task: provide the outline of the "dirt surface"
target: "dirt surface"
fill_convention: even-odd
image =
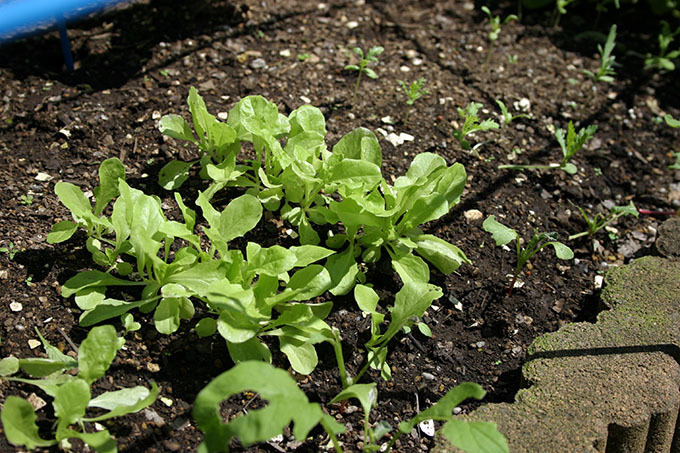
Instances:
[[[65,73],[55,32],[0,47],[0,178],[5,186],[0,195],[0,246],[10,250],[0,254],[1,356],[33,357],[43,353],[28,346],[37,326],[49,341],[68,351],[88,334],[77,322],[80,313],[73,301],[60,297],[60,285],[80,270],[95,268],[82,235],[53,247],[44,241],[54,222],[71,217],[52,192],[55,182],[69,181],[88,191],[95,187],[99,162],[117,156],[126,164],[130,185],[170,200],[156,182],[159,168],[171,158],[191,159],[193,151],[157,132],[157,120],[166,113],[188,114],[185,101],[190,86],[196,86],[213,114],[225,112],[244,95],[261,94],[287,113],[307,102],[319,107],[326,116],[329,146],[358,125],[372,129],[382,139],[384,175],[401,176],[417,153],[427,151],[465,165],[469,180],[459,206],[424,229],[459,246],[472,262],[448,277],[433,271],[433,282],[445,290],[424,318],[434,334],[432,340],[415,331],[394,341],[388,359],[393,369],[392,382],[370,375],[379,385],[380,403],[371,420],[401,421],[437,401],[449,388],[465,380],[480,383],[488,392],[487,401],[511,401],[518,387],[525,350],[534,337],[573,320],[592,320],[598,309],[599,278],[609,268],[650,253],[661,217],[622,218],[610,230],[569,242],[577,258],[560,262],[549,249],[532,258],[520,280],[524,284],[507,297],[508,277],[516,265],[513,253],[496,246],[480,224],[490,214],[528,239],[535,229],[559,232],[561,240],[586,228],[576,205],[592,214],[632,200],[639,208],[668,211],[680,207],[680,172],[670,169],[680,134],[659,120],[667,112],[680,117],[678,75],[643,72],[641,59],[631,53],[655,50],[658,19],[642,5],[606,13],[595,27],[591,8],[573,9],[557,29],[548,28],[550,10],[527,12],[520,22],[506,24],[485,72],[488,27],[485,16],[473,2],[403,1],[244,1],[239,3],[144,1],[70,26],[69,31],[77,64],[75,73]],[[191,404],[200,389],[232,364],[221,338],[199,339],[188,322],[176,334],[162,337],[142,314],[143,328],[130,337],[98,390],[158,382],[164,399],[143,412],[105,423],[124,452],[193,451],[202,438],[191,418]],[[297,376],[302,390],[349,428],[341,438],[347,451],[361,450],[362,413],[326,403],[341,390],[332,349],[321,344],[319,367],[309,376]],[[496,98],[531,115],[473,138],[476,152],[465,152],[451,134],[461,123],[456,109],[474,101],[484,103],[483,118],[498,116]],[[597,124],[597,135],[573,158],[579,172],[497,170],[498,164],[558,162],[561,154],[550,127],[565,127],[571,119],[579,126]],[[362,344],[369,338],[370,323],[348,298],[333,298],[335,309],[327,322],[341,329],[349,370],[356,372],[363,364]],[[579,32],[595,30],[605,34],[613,22],[619,24],[616,82],[594,84],[582,71],[598,69],[595,41],[575,39]],[[375,81],[364,77],[355,106],[350,104],[355,74],[345,70],[353,46],[384,45]],[[320,451],[329,442],[323,432],[315,430],[303,444],[286,435],[284,440],[233,451]],[[424,76],[429,94],[417,101],[405,124],[406,105],[397,80],[412,81]],[[268,244],[292,245],[282,225],[264,220],[252,236]],[[389,301],[399,280],[377,266],[368,270],[383,300]],[[399,440],[397,451],[427,450],[433,441],[417,431]],[[29,396],[36,388],[1,382],[0,395]],[[515,13],[516,2],[490,2],[495,14]],[[45,408],[37,413],[46,436],[55,416]],[[384,137],[391,132],[410,134],[414,139],[395,146]],[[227,409],[237,414],[248,401],[231,398]],[[205,183],[192,178],[185,200]],[[15,451],[2,436],[0,451]],[[12,301],[23,304],[20,312],[9,309]]]

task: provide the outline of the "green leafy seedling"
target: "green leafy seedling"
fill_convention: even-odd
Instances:
[[[414,104],[416,100],[429,93],[429,90],[422,88],[425,82],[425,78],[421,77],[417,81],[413,81],[409,86],[403,80],[398,80],[399,83],[404,92],[407,97],[406,104],[410,107]],[[409,116],[411,108],[407,108],[406,112],[406,116],[404,122],[408,123]]]
[[[528,244],[524,247],[522,246],[519,234],[514,230],[496,221],[494,216],[490,215],[483,223],[483,229],[492,234],[497,246],[503,246],[515,240],[516,245],[517,263],[508,290],[507,297],[511,295],[518,277],[527,261],[530,259],[542,249],[547,246],[552,246],[555,250],[556,255],[558,259],[568,260],[574,257],[573,251],[569,247],[562,243],[557,241],[557,233],[552,232],[544,233],[539,233],[537,228]]]
[[[495,42],[497,41],[502,30],[502,26],[507,24],[510,20],[518,20],[518,16],[513,14],[509,15],[502,21],[500,16],[494,16],[487,6],[482,6],[481,10],[487,14],[489,24],[491,28],[490,32],[488,33],[489,45],[484,66],[484,72],[487,72],[489,63],[491,58]]]
[[[672,32],[668,22],[664,20],[661,20],[662,29],[658,37],[659,50],[656,56],[649,53],[645,56],[644,65],[644,70],[655,69],[666,71],[675,71],[675,63],[672,61],[680,56],[680,48],[669,52],[669,47],[679,33],[680,35],[680,27],[673,31]]]
[[[501,111],[501,115],[503,120],[503,125],[507,125],[513,121],[520,118],[527,118],[531,117],[527,114],[523,114],[513,115],[509,111],[506,105],[500,100],[495,100],[498,106]]]
[[[357,79],[355,85],[351,104],[354,105],[355,103],[361,80],[362,74],[366,73],[366,76],[372,79],[378,79],[376,72],[371,68],[367,66],[371,63],[379,63],[377,56],[381,54],[385,49],[381,46],[373,46],[366,53],[359,47],[354,47],[352,50],[358,55],[360,60],[358,65],[352,64],[345,66],[345,70],[357,71]]]
[[[15,247],[14,243],[10,242],[8,247],[0,247],[0,253],[5,253],[7,254],[9,259],[13,260],[15,256],[19,251],[19,249]]]
[[[597,125],[592,125],[580,129],[577,133],[572,122],[570,120],[566,134],[564,130],[560,128],[555,129],[555,136],[561,149],[562,155],[562,159],[560,163],[553,163],[545,165],[498,165],[499,169],[521,170],[528,169],[559,169],[564,171],[569,174],[574,174],[578,171],[576,165],[568,161],[594,136],[597,129]]]
[[[612,54],[615,47],[616,33],[617,27],[615,23],[611,27],[605,43],[604,47],[600,44],[597,46],[600,57],[600,67],[596,74],[588,70],[583,71],[596,82],[600,82],[613,83],[615,72],[614,68],[615,64],[615,58]]]
[[[33,195],[21,195],[20,199],[20,203],[23,205],[30,206],[33,204],[34,200],[34,199]]]
[[[479,131],[486,131],[499,128],[499,124],[490,118],[480,122],[480,118],[478,116],[478,110],[484,106],[480,103],[472,102],[464,109],[459,107],[457,110],[459,115],[463,120],[464,122],[461,128],[453,131],[453,136],[457,139],[464,150],[471,150],[472,148],[470,142],[465,138],[469,135]]]
[[[599,231],[615,221],[619,218],[626,215],[631,215],[637,218],[639,214],[638,210],[632,202],[625,206],[615,206],[610,209],[608,214],[597,213],[592,217],[588,216],[584,209],[577,206],[587,225],[587,230],[573,235],[568,236],[568,240],[571,240],[588,235],[588,236],[592,236]]]
[[[37,386],[53,399],[52,406],[57,419],[55,436],[52,440],[40,437],[36,423],[37,415],[29,402],[19,397],[10,396],[5,400],[0,416],[5,434],[11,444],[28,448],[47,447],[74,439],[80,439],[92,449],[102,453],[112,453],[117,451],[115,440],[106,428],[91,432],[85,431],[85,422],[93,423],[140,411],[153,403],[159,394],[159,388],[153,382],[151,389],[141,386],[105,392],[93,398],[90,386],[105,375],[117,353],[124,343],[124,339],[117,336],[115,328],[110,325],[93,327],[78,349],[77,360],[63,353],[57,348],[49,344],[36,328],[47,354],[47,358],[24,358],[8,357],[0,360],[0,375],[3,379]],[[100,415],[86,417],[86,410],[96,407]],[[11,376],[21,370],[31,378]],[[77,374],[69,372],[77,367]]]

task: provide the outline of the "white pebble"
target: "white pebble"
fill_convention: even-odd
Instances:
[[[16,312],[18,312],[22,310],[23,308],[22,304],[18,302],[13,302],[11,303],[10,304],[10,310]]]

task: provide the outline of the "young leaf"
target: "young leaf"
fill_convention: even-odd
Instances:
[[[228,451],[229,441],[236,436],[244,446],[265,441],[279,434],[293,421],[293,433],[296,439],[305,439],[311,429],[324,417],[319,404],[309,402],[306,396],[298,387],[294,379],[285,371],[261,362],[243,362],[218,376],[199,392],[194,405],[193,415],[199,428],[206,434],[202,447],[203,451],[218,452]],[[231,396],[249,390],[254,392],[269,403],[264,409],[250,410],[247,415],[235,418],[225,424],[219,412],[219,406],[222,401]]]
[[[410,237],[416,244],[416,252],[431,263],[444,274],[449,274],[455,271],[461,264],[465,263],[470,264],[471,262],[459,248],[436,236],[427,234],[418,235]]]
[[[505,245],[512,241],[517,239],[517,233],[512,229],[503,225],[495,220],[495,216],[491,214],[483,223],[483,229],[488,232],[492,234],[492,236],[495,241],[497,246]]]
[[[195,328],[196,332],[199,337],[207,337],[211,336],[215,334],[217,330],[217,321],[213,318],[203,318],[196,324]]]
[[[56,440],[46,440],[41,438],[38,433],[38,427],[36,424],[37,416],[31,404],[27,401],[19,397],[10,395],[6,399],[0,413],[0,417],[7,440],[12,444],[16,446],[24,446],[29,449],[33,449],[37,447],[47,447],[56,444]]]
[[[567,246],[559,242],[549,242],[545,245],[551,245],[555,250],[556,255],[559,259],[568,260],[574,258],[574,254],[572,250]]]
[[[106,325],[93,328],[87,337],[81,344],[78,351],[78,376],[85,380],[89,384],[105,375],[106,371],[109,367],[115,357],[118,350],[122,345],[117,335],[114,327],[110,325]]]
[[[168,298],[166,297],[161,300],[154,313],[154,322],[157,332],[168,335],[175,332],[179,328],[180,322],[180,298]]]
[[[219,231],[223,239],[227,242],[244,235],[256,226],[262,215],[262,204],[252,195],[245,194],[231,201],[220,215]]]
[[[167,135],[173,138],[183,140],[190,141],[196,143],[191,127],[180,115],[173,114],[169,114],[162,117],[159,122],[159,129],[162,134]]]
[[[372,408],[377,404],[378,393],[375,382],[368,384],[355,384],[345,389],[333,398],[330,403],[334,403],[352,398],[356,398],[360,402],[365,414],[369,414]]]
[[[77,378],[69,381],[58,387],[55,393],[53,403],[55,414],[58,419],[58,431],[81,420],[85,413],[85,411],[91,398],[90,387],[87,381]]]
[[[57,222],[52,228],[46,239],[47,243],[52,244],[63,242],[71,238],[76,231],[78,227],[76,223],[66,220],[62,220],[64,221]]]
[[[2,377],[9,376],[17,372],[20,368],[19,364],[19,360],[15,357],[7,357],[0,360],[0,376]]]
[[[501,433],[497,429],[496,424],[488,422],[476,422],[456,419],[452,418],[441,428],[440,432],[455,446],[465,451],[484,453],[507,453],[510,451],[507,442]]]
[[[151,390],[141,386],[106,392],[89,401],[88,407],[96,407],[107,410],[108,412],[97,417],[89,418],[83,418],[83,421],[92,422],[97,422],[120,416],[138,412],[152,404],[156,399],[160,390],[153,381]]]
[[[96,201],[94,211],[95,216],[100,216],[106,206],[112,200],[119,195],[119,179],[125,180],[125,167],[118,158],[110,158],[101,163],[99,170],[99,174],[100,186],[94,189],[94,193]]]
[[[300,374],[305,375],[311,374],[318,364],[318,357],[313,344],[296,339],[282,334],[279,338],[281,352],[285,354],[289,361],[293,370]]]
[[[158,182],[161,187],[167,190],[174,190],[180,187],[188,178],[190,169],[197,161],[185,162],[177,160],[172,160],[162,167],[159,173],[159,177]]]

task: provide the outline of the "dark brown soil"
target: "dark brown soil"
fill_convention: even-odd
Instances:
[[[680,207],[680,172],[669,170],[680,134],[658,120],[667,112],[680,117],[678,76],[643,72],[641,60],[629,52],[655,51],[658,20],[644,5],[609,11],[595,28],[591,7],[573,8],[557,30],[548,27],[550,10],[526,12],[522,22],[505,25],[486,74],[483,70],[488,30],[479,2],[389,1],[216,1],[143,1],[73,25],[69,29],[77,65],[74,73],[64,72],[56,33],[42,35],[0,47],[0,179],[6,186],[0,194],[0,245],[17,251],[0,254],[2,356],[39,356],[41,351],[27,346],[37,326],[49,341],[69,351],[67,337],[78,344],[88,332],[78,325],[79,308],[60,296],[60,285],[80,270],[95,268],[81,235],[54,247],[44,241],[55,221],[71,217],[52,192],[56,181],[70,181],[89,191],[95,186],[99,162],[113,156],[125,161],[131,185],[169,199],[156,183],[158,169],[171,158],[191,158],[191,152],[157,131],[159,115],[186,112],[185,100],[190,86],[197,86],[212,113],[225,112],[242,96],[261,93],[287,113],[307,101],[321,108],[327,119],[329,145],[358,125],[378,131],[384,153],[384,175],[400,176],[418,152],[434,152],[466,166],[468,183],[460,205],[425,229],[459,246],[473,263],[446,277],[433,270],[433,282],[444,288],[444,294],[423,319],[434,331],[432,340],[416,332],[396,339],[389,355],[394,380],[385,383],[375,374],[367,378],[379,383],[380,403],[373,417],[395,423],[432,404],[456,383],[472,380],[488,390],[486,401],[511,401],[520,385],[518,372],[531,339],[571,321],[591,321],[598,310],[598,278],[609,268],[650,252],[660,217],[623,218],[609,231],[570,242],[577,259],[560,262],[549,249],[533,258],[521,278],[523,285],[506,298],[508,278],[516,263],[512,253],[496,246],[477,220],[466,220],[472,209],[496,217],[528,238],[535,229],[559,232],[561,240],[586,228],[574,204],[592,212],[633,201],[640,208],[669,211]],[[97,384],[96,389],[157,381],[167,404],[159,400],[146,411],[107,423],[123,452],[194,451],[202,438],[191,418],[191,405],[200,388],[232,365],[221,338],[199,339],[188,322],[174,336],[157,335],[149,317],[145,325],[129,338],[110,371],[110,379]],[[311,376],[298,376],[301,388],[349,428],[342,438],[347,451],[360,450],[362,414],[326,404],[341,388],[331,348],[319,345],[320,365]],[[497,115],[496,98],[510,106],[528,99],[530,116],[474,138],[473,143],[485,142],[475,153],[464,152],[450,133],[460,120],[455,109],[474,101],[485,104],[484,118]],[[574,176],[558,171],[499,171],[496,165],[509,163],[514,147],[522,151],[512,162],[541,163],[560,161],[560,152],[549,126],[566,128],[568,121],[599,126],[595,138],[574,159],[580,171]],[[349,368],[355,372],[364,364],[363,343],[369,335],[369,323],[348,298],[334,298],[335,310],[328,322],[341,329]],[[574,39],[581,31],[607,32],[611,23],[619,23],[616,82],[594,85],[582,69],[596,70],[599,62],[594,41]],[[355,74],[344,70],[351,46],[384,46],[375,80],[363,79],[356,106],[350,105]],[[253,446],[246,451],[319,451],[328,442],[323,432],[316,431],[301,445],[286,436],[282,442]],[[412,81],[424,76],[429,94],[417,101],[405,125],[406,104],[396,80]],[[390,300],[397,280],[377,267],[370,274],[384,300]],[[428,450],[432,439],[418,432],[402,439],[396,451]],[[28,396],[35,388],[1,382],[0,395]],[[285,241],[284,233],[265,221],[256,237]],[[395,147],[379,131],[411,134],[416,139]],[[502,17],[514,12],[516,1],[489,2]],[[47,434],[55,416],[44,409],[39,412],[41,426]],[[234,413],[242,409],[240,400],[230,400]],[[2,437],[0,451],[15,451]],[[22,311],[10,311],[11,302],[21,302]],[[202,182],[192,179],[193,194]]]

